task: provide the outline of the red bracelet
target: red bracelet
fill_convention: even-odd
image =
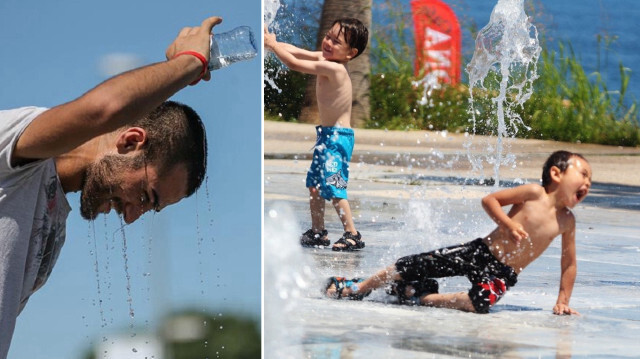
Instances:
[[[200,60],[202,64],[202,70],[200,74],[198,79],[191,83],[190,84],[190,85],[194,85],[198,83],[202,78],[205,74],[208,66],[208,62],[204,55],[198,52],[189,50],[190,51],[183,51],[176,54],[175,54],[173,58],[175,58],[182,55],[190,55],[194,56]]]

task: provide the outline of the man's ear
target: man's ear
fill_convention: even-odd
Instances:
[[[116,146],[119,154],[126,154],[132,151],[136,151],[142,149],[147,139],[146,131],[142,128],[138,127],[130,127],[120,133],[117,138],[116,142]]]
[[[559,182],[561,178],[562,174],[562,172],[559,167],[555,166],[552,166],[549,171],[550,171],[550,178],[555,182]]]

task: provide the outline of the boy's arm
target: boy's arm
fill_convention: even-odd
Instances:
[[[321,75],[331,77],[336,74],[339,66],[344,68],[344,66],[328,61],[324,61],[319,57],[312,60],[298,58],[288,51],[291,45],[283,43],[277,41],[275,35],[266,31],[265,28],[264,39],[264,45],[274,53],[286,66],[292,70],[314,75]]]
[[[489,194],[482,199],[482,206],[489,216],[493,220],[502,228],[507,230],[512,240],[518,244],[523,239],[528,238],[528,234],[521,225],[512,220],[502,209],[503,206],[522,203],[539,198],[543,195],[544,190],[541,186],[533,184],[529,184],[503,190]]]
[[[278,46],[282,46],[283,50],[288,52],[298,59],[303,60],[309,60],[318,61],[322,59],[322,51],[311,51],[300,48],[288,43],[280,42]],[[264,30],[264,39],[265,47],[272,49],[272,46],[277,42],[276,37],[274,33],[270,33],[265,25]]]
[[[574,285],[577,272],[577,265],[575,243],[575,218],[571,216],[570,230],[562,234],[561,276],[559,292],[556,304],[553,309],[554,314],[562,315],[563,314],[580,314],[568,306]]]
[[[289,68],[295,71],[318,76],[322,75],[323,76],[332,77],[337,71],[337,67],[341,65],[329,61],[313,60],[305,60],[296,58],[294,55],[285,50],[284,46],[281,46],[282,43],[276,43],[276,45],[271,48],[278,58]]]
[[[303,60],[309,60],[318,61],[322,59],[322,51],[311,51],[304,49],[299,48],[293,45],[286,43],[280,43],[283,47],[285,51],[287,51],[291,54],[298,59]]]
[[[165,52],[169,61],[154,64],[121,74],[102,83],[75,100],[52,108],[37,116],[27,127],[18,140],[13,155],[12,162],[16,163],[25,159],[37,159],[54,157],[66,152],[99,135],[112,131],[149,113],[168,98],[201,76],[206,81],[211,76],[206,72],[202,75],[203,63],[192,55],[176,56],[180,52],[191,51],[200,52],[208,62],[210,34],[213,27],[223,20],[218,17],[211,17],[204,20],[200,27],[184,28]]]

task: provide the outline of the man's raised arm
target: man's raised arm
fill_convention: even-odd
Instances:
[[[154,64],[133,70],[114,77],[102,83],[75,100],[52,108],[39,115],[25,130],[17,142],[12,159],[14,164],[21,160],[51,158],[67,152],[97,136],[114,130],[146,115],[174,94],[191,83],[200,79],[209,80],[210,76],[206,68],[209,58],[209,50],[210,34],[214,26],[223,20],[218,17],[211,17],[204,20],[200,26],[183,28],[166,51],[168,61]]]

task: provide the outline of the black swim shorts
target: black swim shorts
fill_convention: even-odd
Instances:
[[[439,249],[429,252],[403,257],[398,260],[395,265],[402,278],[407,281],[422,281],[427,278],[437,278],[457,276],[464,276],[468,278],[472,285],[468,293],[477,313],[488,313],[490,307],[494,305],[505,293],[507,289],[516,284],[517,280],[517,275],[511,267],[504,264],[495,258],[480,237],[470,242]]]

